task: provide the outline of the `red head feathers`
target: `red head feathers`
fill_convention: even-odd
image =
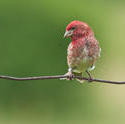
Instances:
[[[86,35],[93,35],[93,33],[92,29],[88,26],[89,25],[84,22],[78,21],[73,21],[69,24],[68,25],[66,28],[66,31],[64,35],[64,37],[70,37],[73,39],[71,40],[76,40],[80,38],[85,36]]]

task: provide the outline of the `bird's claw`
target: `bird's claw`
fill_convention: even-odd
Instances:
[[[87,72],[89,79],[88,77],[88,82],[92,82],[93,80],[93,79],[90,73],[86,70],[86,74]]]
[[[70,72],[70,71],[66,73],[64,78],[60,78],[60,80],[73,80],[74,76],[75,75],[71,73],[73,72]]]
[[[89,76],[88,81],[89,83],[93,81],[93,80],[92,76],[91,79]]]
[[[73,80],[74,75],[72,74],[70,75],[69,76],[68,74],[67,79],[72,80]]]
[[[74,76],[75,75],[71,73],[73,72],[68,72],[64,75],[66,75],[68,80],[73,80]]]

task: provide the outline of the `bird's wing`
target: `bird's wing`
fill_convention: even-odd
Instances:
[[[86,45],[88,49],[88,56],[91,57],[96,60],[100,55],[101,49],[100,49],[98,41],[95,39],[88,39],[88,42],[86,42]]]

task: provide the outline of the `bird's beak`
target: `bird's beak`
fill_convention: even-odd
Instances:
[[[68,37],[72,36],[73,32],[72,30],[68,30],[70,31],[66,31],[64,35],[64,38],[68,38]]]

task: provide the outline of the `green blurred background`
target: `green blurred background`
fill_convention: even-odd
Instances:
[[[67,47],[70,39],[64,39],[63,36],[67,24],[73,20],[79,20],[87,22],[93,29],[102,49],[101,57],[96,64],[96,68],[92,73],[94,77],[112,80],[125,80],[125,38],[124,40],[125,32],[125,1],[111,0],[96,0],[92,1],[88,0],[64,0],[60,1],[58,0],[20,0],[22,1],[14,0],[1,0],[0,3],[0,75],[8,75],[20,77],[32,76],[64,74],[67,70],[66,54]],[[86,84],[88,83],[80,84],[75,81],[45,80],[35,81],[25,81],[21,82],[4,80],[0,79],[0,124],[112,124],[125,123],[125,85],[116,85],[96,83]]]

